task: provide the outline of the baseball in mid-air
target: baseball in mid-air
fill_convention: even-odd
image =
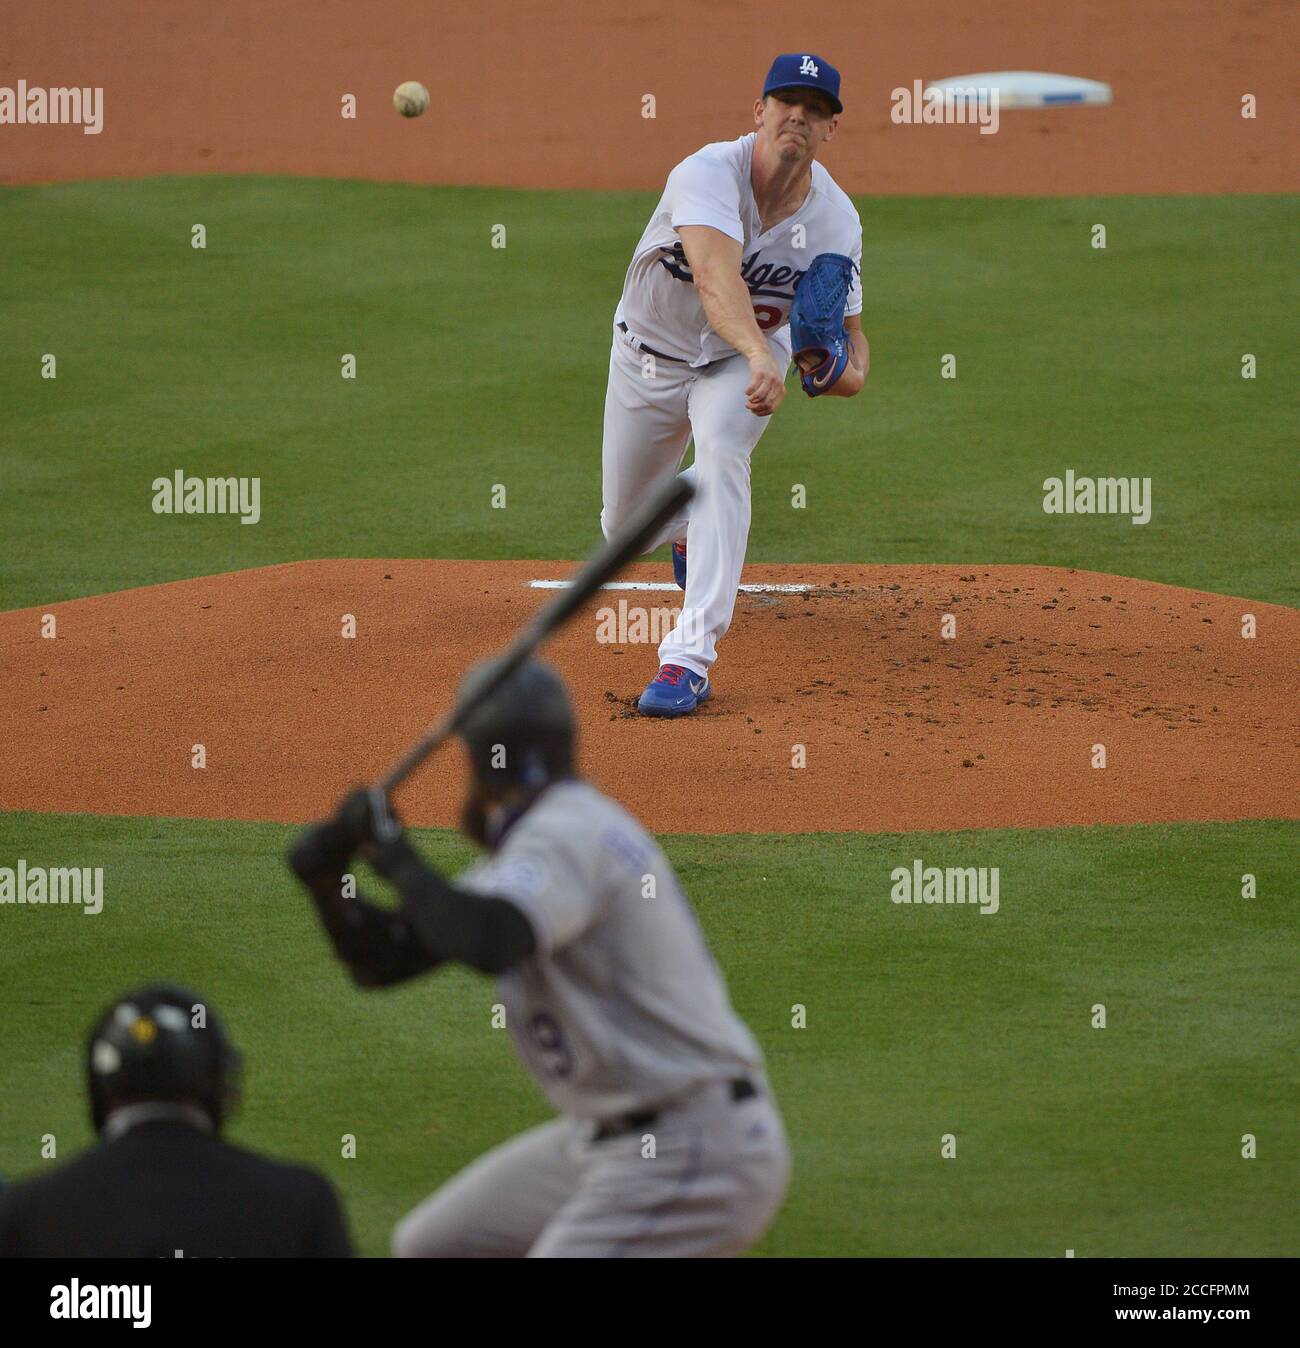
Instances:
[[[430,96],[426,86],[416,81],[406,81],[399,85],[393,93],[393,102],[396,109],[403,117],[412,118],[422,115],[429,106]]]

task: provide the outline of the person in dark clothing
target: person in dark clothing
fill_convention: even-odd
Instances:
[[[220,1129],[238,1100],[241,1059],[218,1019],[196,994],[160,983],[127,994],[106,1011],[90,1033],[87,1064],[91,1111],[99,1143],[47,1176],[26,1180],[0,1192],[0,1257],[342,1257],[353,1253],[340,1205],[332,1185],[315,1170],[279,1163],[225,1143]]]

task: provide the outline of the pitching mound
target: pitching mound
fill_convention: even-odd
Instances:
[[[810,592],[743,594],[715,672],[716,697],[692,718],[650,722],[633,705],[657,665],[653,644],[617,644],[597,638],[654,632],[653,607],[680,603],[678,592],[606,591],[547,650],[571,686],[581,721],[583,767],[657,831],[886,831],[1295,816],[1295,733],[1289,657],[1300,634],[1300,614],[1281,607],[1100,574],[1041,567],[748,567],[745,582],[812,585]],[[548,595],[527,582],[570,575],[571,562],[317,561],[245,571],[0,614],[11,702],[1,802],[6,809],[301,821],[327,810],[347,783],[375,778],[445,709],[467,665],[501,646]],[[453,825],[464,780],[460,752],[446,749],[398,797],[402,813],[417,825]],[[628,578],[663,582],[667,566],[642,564]],[[56,614],[57,638],[40,637],[44,611]],[[1243,613],[1255,614],[1258,636],[1242,638]],[[954,616],[956,637],[941,637],[944,614]],[[356,637],[342,636],[347,614],[355,617]]]

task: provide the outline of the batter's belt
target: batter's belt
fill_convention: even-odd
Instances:
[[[647,1127],[654,1123],[663,1111],[657,1109],[629,1113],[609,1119],[598,1124],[592,1138],[592,1142],[598,1142]],[[755,1097],[759,1090],[748,1077],[739,1077],[727,1083],[731,1101],[736,1103]]]

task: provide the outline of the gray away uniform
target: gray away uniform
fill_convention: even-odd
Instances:
[[[457,879],[457,888],[508,898],[529,918],[538,949],[499,979],[498,994],[519,1053],[561,1116],[526,1132],[483,1155],[409,1214],[394,1231],[393,1252],[400,1256],[717,1256],[738,1254],[763,1234],[785,1195],[790,1163],[784,1129],[763,1077],[760,1049],[730,1004],[722,977],[668,861],[656,843],[626,811],[583,781],[565,781],[550,787],[507,834],[499,850]]]

